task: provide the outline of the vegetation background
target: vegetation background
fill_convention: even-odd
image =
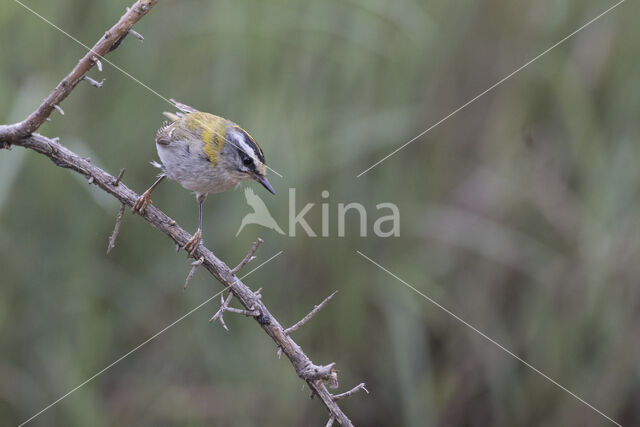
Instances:
[[[289,187],[297,189],[297,204],[317,203],[307,217],[312,228],[321,229],[320,203],[329,202],[332,236],[336,236],[337,203],[356,201],[367,206],[369,232],[376,217],[375,203],[394,202],[402,211],[400,238],[359,237],[356,217],[350,219],[346,238],[289,237],[252,225],[234,237],[242,217],[250,211],[240,190],[208,198],[203,239],[218,256],[233,266],[259,235],[267,241],[259,251],[259,263],[281,250],[285,252],[245,280],[250,286],[263,288],[264,300],[281,322],[292,324],[335,289],[339,295],[295,337],[316,363],[338,362],[342,390],[364,381],[371,392],[341,403],[358,426],[600,426],[608,421],[356,254],[362,251],[624,425],[640,425],[640,228],[638,204],[640,193],[638,2],[627,2],[362,177],[358,173],[615,3],[611,0],[472,0],[440,1],[328,0],[320,2],[285,0],[190,0],[159,3],[135,28],[146,37],[143,44],[131,36],[108,58],[162,95],[232,119],[247,128],[263,146],[270,166],[285,176],[270,175],[277,197],[250,183],[286,231]],[[74,174],[60,169],[36,153],[16,148],[0,152],[0,419],[5,426],[20,423],[220,290],[208,274],[198,272],[186,292],[181,288],[190,266],[167,238],[136,217],[126,215],[115,251],[104,256],[119,205]],[[327,412],[309,396],[287,361],[278,359],[273,343],[252,320],[227,314],[230,333],[207,321],[218,307],[212,303],[197,311],[38,417],[31,425],[105,426],[222,425],[325,425]],[[82,83],[41,130],[115,174],[125,166],[125,183],[140,192],[154,180],[154,135],[170,105],[106,63],[103,72],[91,71],[93,79],[107,78],[102,90]],[[0,2],[0,123],[24,119],[75,64],[86,50],[11,0]],[[25,3],[89,46],[117,20],[131,1],[31,0]],[[197,207],[192,194],[167,181],[157,189],[153,202],[189,230],[196,229]]]

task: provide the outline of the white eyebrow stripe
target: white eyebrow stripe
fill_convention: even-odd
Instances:
[[[249,146],[242,138],[237,141],[242,151],[250,157],[251,157],[254,162],[254,164],[261,164],[261,163],[255,152],[255,150],[250,146]]]

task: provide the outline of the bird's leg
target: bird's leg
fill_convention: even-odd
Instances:
[[[151,192],[155,189],[155,187],[167,176],[163,174],[152,184],[152,186],[143,193],[136,201],[132,209],[133,214],[140,213],[138,214],[143,214],[148,204],[152,204],[150,197]]]
[[[199,226],[197,230],[191,239],[185,244],[184,248],[187,252],[189,257],[195,258],[194,254],[197,249],[202,241],[202,224],[203,208],[203,204],[206,198],[206,194],[197,194],[197,200],[199,204]]]

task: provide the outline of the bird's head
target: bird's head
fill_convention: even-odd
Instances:
[[[239,173],[244,175],[244,179],[249,179],[257,181],[273,194],[276,193],[266,177],[266,166],[264,154],[259,146],[253,138],[243,129],[236,125],[229,127],[226,137],[231,149],[229,150],[232,157],[231,166]]]

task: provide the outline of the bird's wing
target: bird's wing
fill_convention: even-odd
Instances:
[[[199,112],[199,110],[185,104],[179,102],[173,99],[169,100],[180,110],[185,113],[190,113]]]
[[[180,111],[174,113],[168,112],[163,112],[163,115],[168,118],[172,121],[175,121],[189,113],[195,113],[200,111],[185,104],[179,102],[173,99],[169,99]]]
[[[166,112],[161,113],[166,117],[173,122],[184,116],[184,114],[179,112],[176,113]]]

